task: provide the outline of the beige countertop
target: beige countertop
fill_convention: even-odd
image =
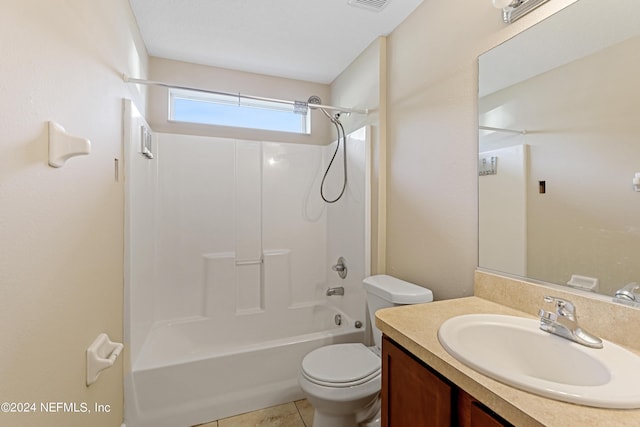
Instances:
[[[482,313],[502,314],[533,318],[531,315],[478,297],[468,297],[459,299],[383,309],[376,312],[376,325],[382,332],[478,400],[516,426],[555,426],[636,427],[640,426],[640,410],[621,410],[594,408],[561,402],[531,394],[503,384],[475,371],[453,358],[440,344],[437,337],[438,328],[446,320],[452,317],[465,314]]]

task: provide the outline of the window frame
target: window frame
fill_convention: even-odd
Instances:
[[[175,88],[170,88],[168,91],[168,121],[178,123],[191,123],[212,126],[223,126],[241,129],[247,129],[290,133],[304,135],[311,135],[311,115],[308,108],[305,114],[296,111],[297,109],[294,103],[280,102],[276,100],[258,99],[251,97],[247,97],[240,94],[235,95],[223,93],[206,92],[194,90]],[[279,128],[275,127],[247,126],[243,126],[229,122],[219,121],[200,121],[194,120],[176,119],[176,110],[175,103],[176,99],[194,102],[202,102],[211,104],[221,107],[235,107],[252,109],[254,114],[259,110],[294,114],[300,118],[300,126],[299,130],[283,127]],[[237,113],[237,111],[229,110],[231,112]]]

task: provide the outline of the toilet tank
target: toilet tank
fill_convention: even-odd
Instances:
[[[366,292],[367,298],[367,302],[375,346],[381,349],[381,343],[382,333],[375,325],[375,312],[382,308],[412,304],[424,303],[433,301],[433,295],[431,290],[409,282],[404,281],[394,277],[386,275],[377,275],[368,277],[363,280],[363,287]]]

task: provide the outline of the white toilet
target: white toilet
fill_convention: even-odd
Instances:
[[[380,425],[381,356],[380,358],[382,332],[375,327],[375,312],[380,308],[419,303],[431,302],[433,298],[431,290],[385,275],[377,275],[363,279],[363,286],[367,294],[367,301],[375,346],[367,347],[360,343],[338,344],[322,347],[310,352],[303,359],[298,381],[307,399],[315,409],[313,427],[375,427]]]

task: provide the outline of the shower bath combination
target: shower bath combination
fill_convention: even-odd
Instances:
[[[320,190],[320,194],[323,200],[327,203],[334,203],[341,199],[346,189],[347,183],[347,163],[346,140],[346,134],[343,126],[340,120],[341,112],[335,113],[332,117],[323,107],[313,107],[312,105],[316,104],[317,105],[322,104],[321,98],[313,94],[308,100],[309,108],[319,108],[323,113],[333,124],[335,126],[338,137],[336,148],[328,165],[321,182]],[[332,200],[327,199],[324,193],[324,187],[325,181],[341,145],[343,149],[343,166],[344,176],[342,188],[338,196]]]
[[[366,307],[360,284],[370,270],[370,238],[367,225],[370,176],[370,130],[364,127],[346,136],[349,146],[349,194],[338,203],[325,204],[316,192],[323,170],[336,147],[273,141],[258,141],[153,132],[155,153],[152,160],[141,153],[140,126],[149,126],[130,101],[126,103],[124,116],[126,169],[125,288],[127,303],[125,322],[125,418],[127,427],[167,427],[194,425],[304,398],[296,379],[303,356],[319,347],[348,342],[364,342]],[[330,270],[335,263],[340,255],[348,260],[348,274],[343,280]],[[329,176],[326,190],[331,199],[338,194],[340,176]],[[346,297],[325,295],[326,289],[338,283],[347,290]],[[275,156],[283,161],[281,165],[268,163]],[[322,108],[333,114],[332,108],[322,105],[313,108]],[[334,162],[341,169],[339,155]]]

